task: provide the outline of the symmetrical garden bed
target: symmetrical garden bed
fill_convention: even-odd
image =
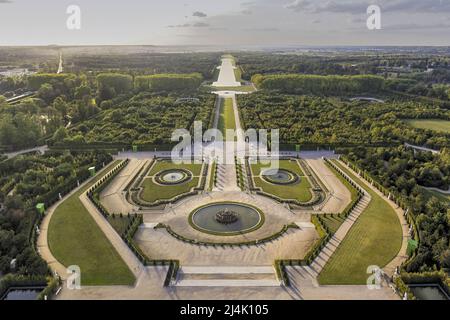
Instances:
[[[319,184],[317,179],[309,168],[306,163],[301,160],[292,158],[279,159],[280,170],[271,169],[260,162],[253,164],[247,159],[246,163],[247,171],[249,175],[248,180],[250,183],[250,190],[262,195],[266,196],[283,203],[288,203],[295,206],[304,207],[310,207],[324,201],[325,197],[325,189]],[[278,174],[286,175],[288,179],[282,182],[276,180]],[[267,170],[273,171],[273,173],[267,174]]]
[[[173,164],[170,159],[160,159],[152,160],[146,167],[141,168],[141,169],[126,189],[128,201],[141,207],[157,207],[176,202],[185,197],[197,194],[205,189],[207,172],[208,172],[208,164],[204,163],[200,164]]]

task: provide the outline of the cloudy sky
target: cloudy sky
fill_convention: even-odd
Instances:
[[[450,0],[228,0],[224,1],[210,0],[129,0],[125,1],[97,0],[0,0],[0,45],[33,45],[122,44],[181,45],[212,45],[229,46],[329,45],[450,45]],[[381,9],[382,30],[368,30],[366,26],[367,7],[372,4],[379,5]],[[81,10],[81,30],[68,30],[65,23],[69,15],[65,12],[69,5],[78,5]]]

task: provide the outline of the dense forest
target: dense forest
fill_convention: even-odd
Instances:
[[[318,97],[285,95],[267,92],[260,92],[250,95],[242,95],[237,98],[245,128],[253,128],[257,129],[266,128],[280,129],[280,142],[286,144],[298,144],[316,146],[346,146],[398,144],[405,142],[437,148],[445,147],[450,145],[450,136],[447,134],[415,129],[404,123],[403,119],[412,118],[435,118],[450,119],[450,111],[431,105],[423,104],[416,102],[390,101],[383,103],[352,102],[337,98],[324,98]]]
[[[144,92],[120,103],[112,104],[110,108],[104,110],[92,119],[84,122],[68,130],[62,129],[57,132],[54,137],[54,143],[90,143],[95,142],[133,144],[170,144],[171,135],[174,129],[191,129],[195,121],[202,121],[204,130],[208,129],[212,120],[215,99],[215,95],[192,96],[199,101],[187,101],[172,95],[160,95]]]
[[[310,75],[291,74],[273,75],[263,75],[257,74],[252,77],[252,81],[259,89],[274,90],[289,94],[311,94],[323,96],[332,95],[342,96],[369,93],[369,92],[378,93],[382,92],[385,86],[384,79],[380,77],[369,75],[346,76],[326,75],[328,76]]]
[[[387,188],[399,192],[413,211],[420,235],[420,244],[418,252],[414,259],[408,266],[408,271],[413,272],[431,270],[435,267],[450,268],[450,201],[427,195],[423,187],[435,187],[448,191],[450,184],[450,149],[443,149],[440,155],[434,155],[428,152],[418,152],[402,147],[396,148],[356,148],[346,152],[350,160],[354,161],[361,168],[368,171],[377,181]]]
[[[35,95],[12,104],[7,103],[5,98],[0,95],[0,146],[7,150],[30,147],[45,143],[45,141],[54,136],[60,141],[66,137],[65,129],[92,118],[105,110],[106,121],[113,107],[117,109],[123,100],[128,100],[140,91],[157,92],[163,96],[167,96],[168,92],[177,92],[181,95],[185,93],[189,96],[194,95],[201,83],[203,78],[200,73],[186,74],[173,74],[139,75],[109,72],[96,74],[54,74],[44,73],[34,74],[26,77],[26,89],[35,91]],[[160,129],[153,127],[156,119],[162,119],[167,116],[154,115],[159,110],[157,106],[146,106],[138,113],[128,114],[128,118],[133,117],[148,117],[137,121],[142,123],[133,130],[140,134],[123,133],[119,140],[130,142],[135,140],[156,143],[160,141],[167,141],[167,135]],[[189,127],[192,119],[201,119],[208,125],[209,108],[213,106],[212,101],[205,110],[194,105],[191,109],[184,109],[182,103],[166,111],[182,115],[178,120],[168,120],[158,125],[163,128],[169,128],[172,122],[177,121],[184,126],[179,128]],[[149,133],[148,138],[141,135],[153,128],[155,133]],[[138,97],[132,100],[135,109],[129,109],[136,111]],[[115,134],[109,136],[96,136],[107,140]],[[116,117],[120,110],[116,110],[112,118]],[[145,105],[151,102],[148,100],[140,102]],[[85,127],[81,127],[78,132],[82,133]],[[185,111],[192,112],[192,116],[188,115]],[[74,141],[79,139],[75,133]],[[176,108],[182,112],[174,111]],[[93,140],[89,137],[85,140]]]

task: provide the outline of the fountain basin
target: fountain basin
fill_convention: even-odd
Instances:
[[[182,184],[188,181],[192,178],[192,174],[190,171],[183,169],[167,169],[169,170],[165,170],[158,172],[155,176],[155,180],[158,184],[165,185],[177,185]]]
[[[297,174],[288,170],[284,169],[267,169],[261,172],[261,178],[267,182],[274,184],[285,185],[293,184],[298,182],[300,178]]]
[[[197,230],[206,233],[223,236],[237,235],[254,231],[261,227],[264,222],[264,214],[257,208],[247,204],[228,202],[219,202],[205,205],[192,211],[189,216],[189,222],[192,227]]]

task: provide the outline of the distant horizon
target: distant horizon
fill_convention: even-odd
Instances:
[[[234,50],[238,47],[247,47],[276,48],[282,48],[286,47],[311,49],[318,48],[450,48],[450,44],[446,45],[415,45],[411,44],[397,45],[388,44],[372,45],[353,45],[355,44],[348,45],[344,44],[336,45],[297,45],[293,44],[279,45],[230,45],[227,46],[215,44],[46,44],[24,44],[22,45],[0,45],[0,48],[11,48],[34,47],[38,48],[43,47],[43,48],[56,47],[64,48],[73,47],[221,47],[225,49]]]
[[[288,46],[388,46],[414,46],[419,43],[424,46],[450,46],[450,2],[439,0],[292,0],[230,0],[226,2],[203,0],[190,1],[186,0],[159,1],[155,0],[130,0],[126,2],[99,0],[95,1],[79,0],[74,3],[70,0],[42,0],[38,1],[16,0],[0,0],[0,46],[45,46],[55,44],[62,46],[137,45],[176,46],[255,46],[259,47]],[[372,29],[368,27],[371,5],[378,5],[380,22],[379,28]]]

